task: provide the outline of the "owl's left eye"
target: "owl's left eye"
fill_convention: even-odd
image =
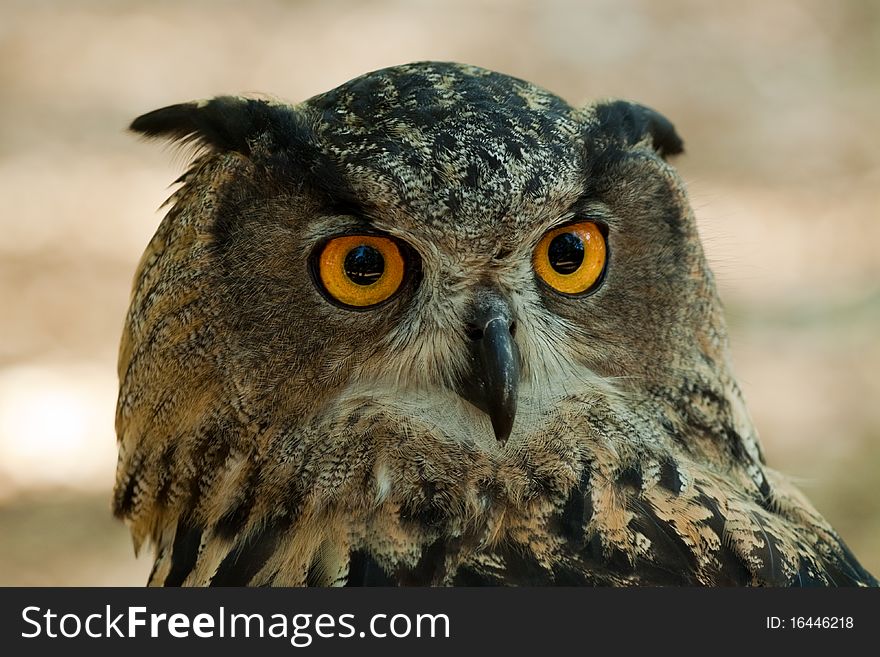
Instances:
[[[387,300],[400,288],[404,278],[404,259],[397,243],[390,238],[374,235],[347,235],[330,239],[321,250],[317,261],[318,277],[327,294],[342,305],[360,308],[372,306]]]
[[[542,237],[533,254],[533,267],[540,279],[556,291],[566,294],[575,295],[589,291],[598,285],[605,267],[607,253],[605,239],[598,225],[593,222],[584,221],[567,225],[549,231]]]

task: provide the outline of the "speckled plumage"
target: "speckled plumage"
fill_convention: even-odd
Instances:
[[[756,434],[731,370],[723,315],[681,180],[664,158],[682,150],[672,125],[656,112],[632,103],[609,101],[578,108],[529,83],[474,67],[422,62],[373,72],[298,105],[244,98],[223,98],[157,110],[134,121],[133,129],[149,136],[192,141],[200,150],[138,268],[120,352],[119,451],[114,511],[129,524],[137,547],[146,541],[155,547],[154,585],[491,585],[570,584],[599,585],[877,585],[827,523],[785,478],[765,466]],[[329,303],[317,288],[309,266],[317,244],[334,234],[366,230],[394,236],[418,254],[402,291],[378,307],[355,311]],[[515,322],[519,365],[519,406],[508,442],[496,441],[489,418],[455,391],[469,370],[466,327],[474,305],[487,298],[502,300]],[[585,297],[558,295],[536,280],[530,254],[545,231],[582,216],[606,226],[609,256],[602,285]]]

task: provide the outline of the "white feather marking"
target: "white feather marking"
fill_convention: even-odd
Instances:
[[[376,503],[381,504],[389,495],[391,491],[392,485],[391,477],[387,467],[384,463],[379,463],[376,467],[375,472],[376,490],[377,488],[376,499]]]

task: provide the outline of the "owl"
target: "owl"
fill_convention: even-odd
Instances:
[[[646,106],[616,99],[577,107],[526,81],[473,66],[425,61],[371,72],[296,105],[261,98],[223,97],[165,107],[137,118],[130,128],[141,135],[191,146],[194,158],[138,266],[119,353],[118,458],[113,510],[129,526],[137,550],[145,543],[155,552],[149,585],[420,586],[528,585],[877,586],[829,524],[787,479],[767,466],[731,366],[723,313],[682,180],[667,160],[683,151],[671,121]]]

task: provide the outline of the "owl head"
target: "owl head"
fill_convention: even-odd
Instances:
[[[296,105],[241,96],[169,106],[140,117],[130,127],[144,136],[192,145],[198,154],[140,264],[121,346],[117,426],[121,446],[116,512],[128,518],[204,491],[216,477],[272,479],[275,465],[252,475],[231,467],[209,474],[210,463],[225,463],[258,443],[270,462],[298,463],[301,479],[338,481],[352,471],[339,454],[370,461],[362,436],[385,430],[402,446],[425,445],[441,452],[517,453],[552,439],[566,421],[565,402],[625,398],[635,405],[660,401],[686,405],[715,404],[746,437],[751,432],[727,367],[725,326],[681,179],[666,160],[683,149],[670,121],[645,106],[615,99],[577,107],[526,81],[475,67],[442,63],[418,63],[372,72]],[[147,514],[140,535],[158,532],[161,514]],[[231,512],[199,501],[207,517]],[[663,419],[673,431],[678,419]]]

